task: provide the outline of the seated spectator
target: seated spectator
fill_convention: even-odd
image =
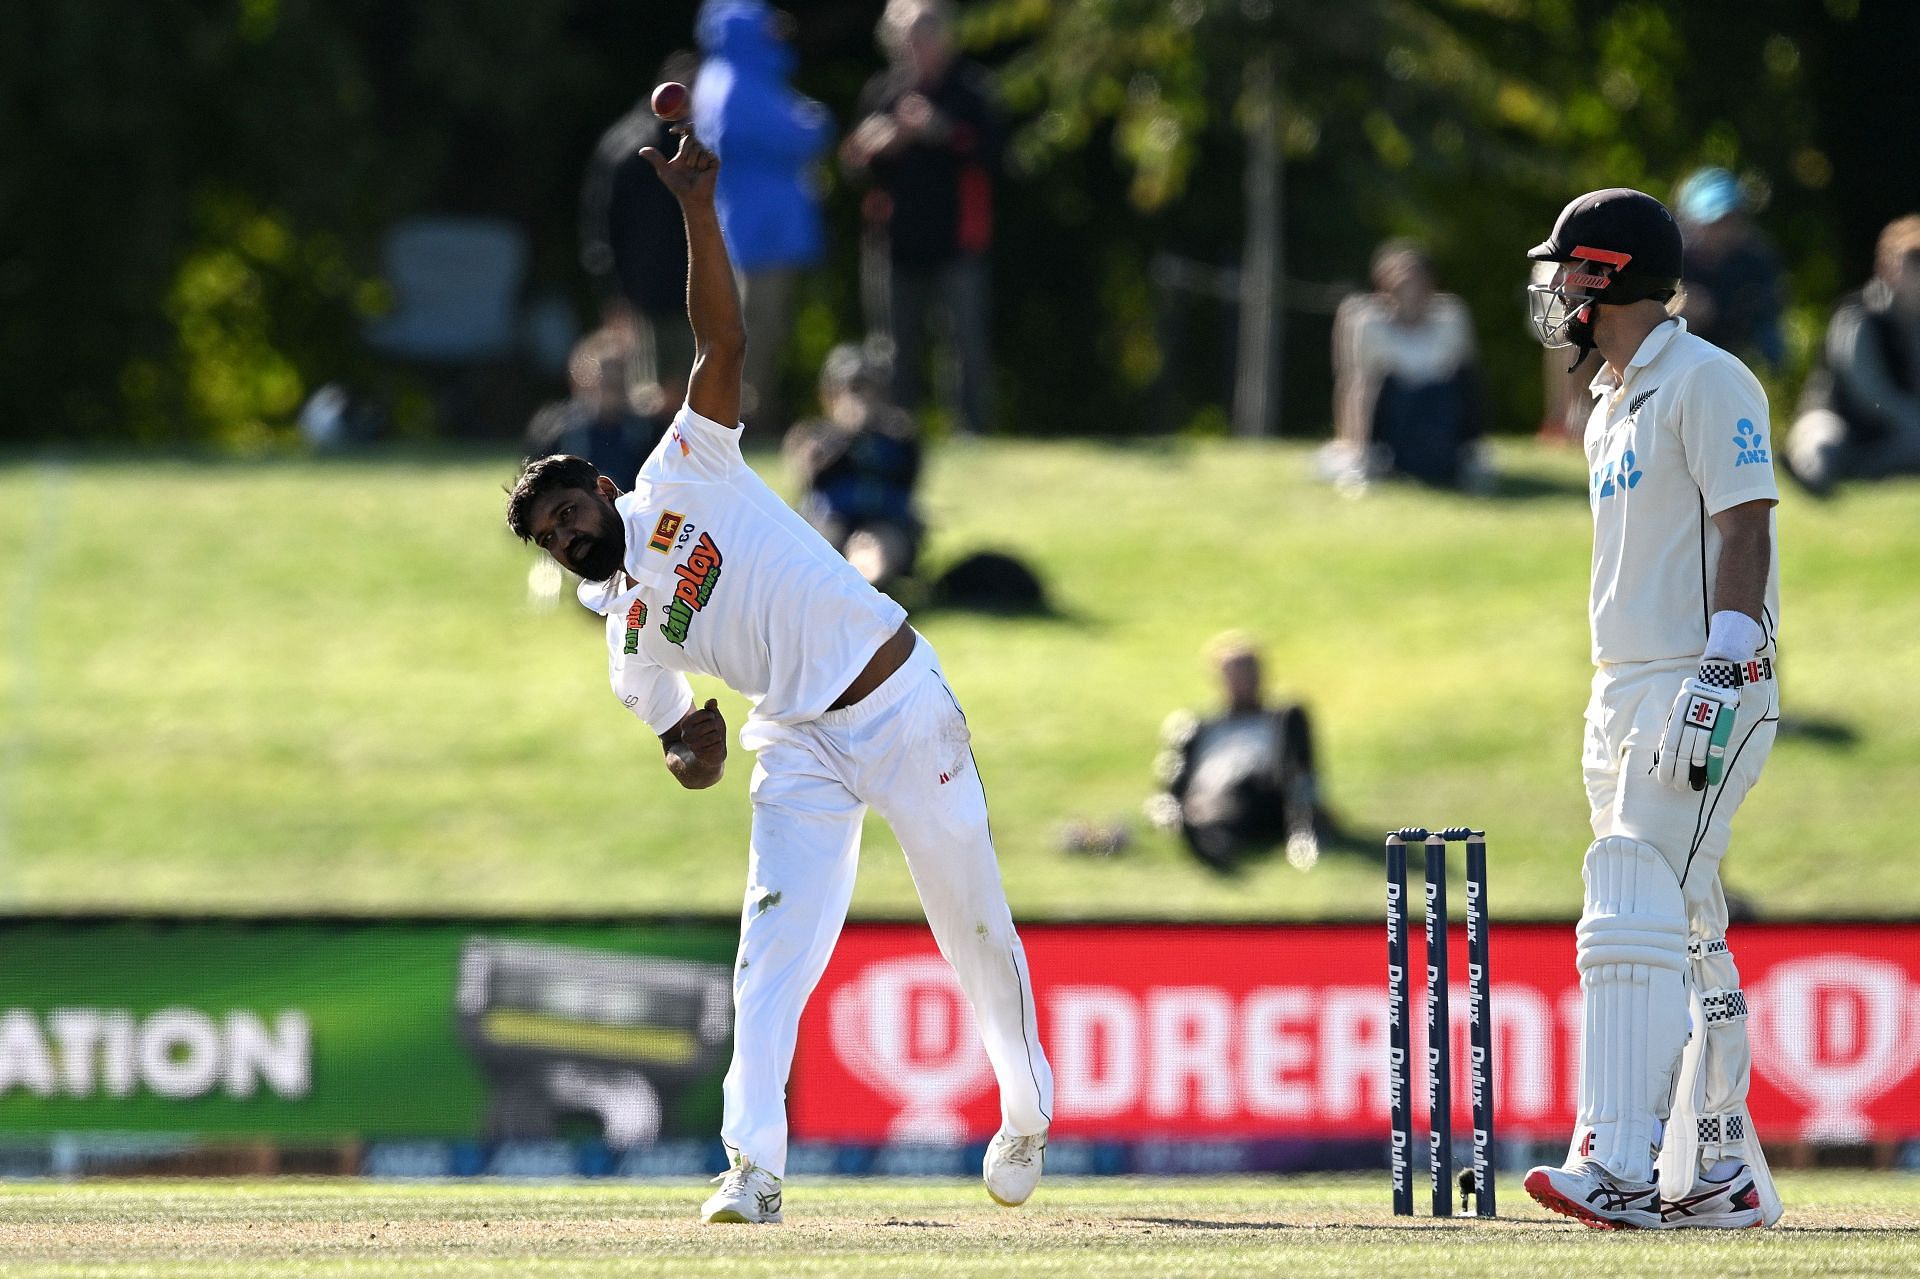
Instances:
[[[1739,182],[1725,168],[1709,167],[1694,172],[1680,185],[1674,201],[1685,239],[1681,312],[1692,333],[1743,358],[1777,367],[1785,353],[1781,327],[1783,271],[1779,256],[1770,241],[1751,221]]]
[[[820,374],[819,391],[823,417],[798,422],[787,435],[783,451],[804,489],[799,512],[872,583],[879,585],[912,574],[923,531],[913,500],[922,460],[915,419],[888,401],[885,374],[855,344],[843,344],[830,351]]]
[[[1410,241],[1398,240],[1381,245],[1371,266],[1375,292],[1348,298],[1335,314],[1334,337],[1336,439],[1323,454],[1323,469],[1337,482],[1356,489],[1375,476],[1394,472],[1431,484],[1480,491],[1487,481],[1476,447],[1481,431],[1473,333],[1469,314],[1459,297],[1436,292],[1430,260]]]
[[[568,453],[588,459],[601,474],[611,477],[624,488],[630,487],[642,463],[665,433],[676,405],[650,403],[650,415],[641,413],[634,403],[633,370],[637,350],[629,330],[609,326],[589,335],[577,345],[568,363],[572,397],[540,409],[530,423],[526,437],[529,458]]]
[[[1824,367],[1810,378],[1785,446],[1789,471],[1814,492],[1825,492],[1841,479],[1882,477],[1920,472],[1920,215],[1907,215],[1886,226],[1878,241],[1874,277],[1862,290],[1842,300],[1829,323],[1824,352]]]
[[[1289,862],[1302,870],[1317,862],[1323,816],[1319,803],[1311,725],[1305,708],[1295,705],[1269,705],[1264,696],[1260,655],[1246,638],[1229,634],[1214,643],[1227,706],[1218,716],[1202,721],[1183,711],[1169,718],[1164,732],[1167,747],[1157,764],[1167,791],[1149,801],[1148,816],[1163,829],[1179,828],[1194,855],[1214,870],[1227,871],[1284,841]]]

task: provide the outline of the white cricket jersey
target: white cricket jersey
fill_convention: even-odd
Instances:
[[[604,615],[614,694],[657,734],[673,728],[694,704],[686,673],[716,676],[754,703],[742,740],[752,746],[755,724],[794,724],[823,714],[907,618],[903,607],[875,589],[754,473],[741,456],[740,431],[719,425],[683,405],[673,426],[640,469],[632,492],[615,500],[626,530],[625,572],[605,582],[581,583],[580,600]]]
[[[1721,538],[1710,517],[1745,501],[1779,499],[1770,457],[1768,404],[1762,386],[1738,359],[1687,331],[1684,320],[1674,317],[1648,334],[1619,381],[1605,365],[1590,386],[1597,399],[1585,436],[1594,530],[1590,615],[1595,664],[1654,661],[1698,657],[1705,649]],[[1775,642],[1779,616],[1777,543],[1773,538],[1763,623],[1768,648]]]

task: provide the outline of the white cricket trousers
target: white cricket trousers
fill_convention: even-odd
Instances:
[[[1594,837],[1622,836],[1652,846],[1669,862],[1680,885],[1689,937],[1687,1016],[1692,1028],[1673,1077],[1673,1097],[1660,1099],[1654,1118],[1666,1125],[1656,1173],[1668,1198],[1684,1197],[1692,1188],[1697,1164],[1734,1151],[1746,1160],[1759,1186],[1763,1213],[1769,1224],[1780,1217],[1780,1204],[1746,1106],[1750,1077],[1750,1050],[1745,1026],[1746,1006],[1734,957],[1725,937],[1729,917],[1719,874],[1735,813],[1758,780],[1776,735],[1779,713],[1778,684],[1772,676],[1743,686],[1722,782],[1697,792],[1668,786],[1650,773],[1681,683],[1699,670],[1697,660],[1605,665],[1596,672],[1587,713],[1582,761]],[[1617,1099],[1588,1089],[1588,1071],[1606,1079],[1608,1066],[1591,1055],[1620,1047],[1582,1045],[1582,1108],[1569,1152],[1569,1163],[1586,1153],[1581,1144],[1589,1124],[1621,1122]],[[1762,655],[1769,665],[1778,658],[1771,650]]]
[[[1624,836],[1653,846],[1665,856],[1681,885],[1694,939],[1723,936],[1728,918],[1718,870],[1729,844],[1732,818],[1759,777],[1774,740],[1779,714],[1777,681],[1769,679],[1743,687],[1722,783],[1698,792],[1671,787],[1651,775],[1654,754],[1661,743],[1668,714],[1684,680],[1698,672],[1698,660],[1602,665],[1596,672],[1586,713],[1582,768],[1590,806],[1590,821],[1595,837]]]
[[[723,1139],[730,1152],[784,1177],[788,1136],[786,1090],[802,1009],[825,969],[848,910],[855,882],[862,821],[869,805],[888,822],[900,842],[932,932],[973,1009],[999,1089],[1003,1126],[1018,1134],[1038,1133],[1050,1124],[1053,1078],[1040,1042],[1027,962],[1007,904],[988,824],[987,804],[963,715],[929,643],[920,636],[910,657],[882,686],[855,705],[801,724],[752,726],[742,739],[759,752],[750,787],[753,809],[748,879],[734,979],[734,1050],[724,1087]]]

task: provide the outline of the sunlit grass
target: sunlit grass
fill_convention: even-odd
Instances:
[[[508,459],[444,458],[241,464],[14,460],[0,471],[0,901],[14,908],[734,911],[744,875],[746,756],[715,791],[687,795],[659,767],[657,745],[608,693],[599,631],[570,606],[542,613],[526,597],[528,554],[500,525]],[[1303,448],[1231,443],[1124,446],[1004,443],[953,449],[934,458],[927,497],[936,567],[982,546],[1012,550],[1039,568],[1058,609],[1046,620],[921,614],[973,722],[1010,894],[1021,915],[1372,915],[1380,887],[1371,859],[1333,855],[1306,876],[1274,861],[1230,881],[1206,873],[1139,819],[1163,716],[1214,698],[1201,647],[1219,629],[1243,626],[1266,641],[1276,689],[1307,701],[1318,719],[1331,804],[1368,841],[1388,824],[1472,821],[1490,828],[1496,913],[1573,915],[1587,826],[1576,758],[1586,685],[1585,592],[1588,521],[1579,459],[1510,448],[1506,494],[1484,501],[1391,486],[1355,502],[1311,482]],[[1819,505],[1791,493],[1782,514],[1787,719],[1840,721],[1851,745],[1787,736],[1737,826],[1727,880],[1768,912],[1912,913],[1920,888],[1898,855],[1920,754],[1920,689],[1910,677],[1920,611],[1920,488],[1883,486]],[[870,824],[855,912],[915,913],[911,883],[883,825]],[[1134,845],[1113,859],[1058,852],[1059,829],[1073,818],[1128,824]],[[736,727],[744,706],[720,693]]]

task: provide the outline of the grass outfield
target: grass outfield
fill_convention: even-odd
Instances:
[[[749,760],[739,756],[716,793],[682,794],[659,765],[656,745],[610,698],[599,632],[569,609],[541,614],[526,603],[527,554],[499,524],[506,457],[449,456],[221,464],[124,460],[0,464],[0,905],[17,909],[577,911],[735,911],[744,874]],[[927,493],[937,565],[983,545],[1013,549],[1041,568],[1061,609],[1058,619],[1011,620],[937,612],[921,616],[971,714],[1015,910],[1024,916],[1373,916],[1381,888],[1373,859],[1332,858],[1308,876],[1275,861],[1232,881],[1210,876],[1139,820],[1163,716],[1214,697],[1200,645],[1223,627],[1245,626],[1268,640],[1275,684],[1308,700],[1319,717],[1330,801],[1355,830],[1472,819],[1491,828],[1495,913],[1574,916],[1587,828],[1576,759],[1587,676],[1584,603],[1588,524],[1580,460],[1516,445],[1505,452],[1506,494],[1489,502],[1394,487],[1353,502],[1309,481],[1300,446],[1171,442],[1139,445],[997,443],[938,454]],[[1920,914],[1920,883],[1901,856],[1920,757],[1920,692],[1910,661],[1920,620],[1920,486],[1878,486],[1821,505],[1791,493],[1783,513],[1787,716],[1844,721],[1851,746],[1785,738],[1739,824],[1727,879],[1766,912]],[[915,913],[911,883],[883,825],[871,824],[854,910],[870,916]],[[1131,823],[1134,848],[1108,861],[1056,852],[1060,828],[1072,818]]]
[[[412,1278],[416,1276],[764,1276],[1089,1277],[1393,1276],[1397,1279],[1562,1275],[1811,1276],[1910,1275],[1920,1270],[1920,1181],[1907,1174],[1788,1175],[1781,1181],[1790,1216],[1769,1232],[1603,1233],[1542,1213],[1513,1185],[1500,1187],[1509,1217],[1493,1223],[1397,1221],[1382,1209],[1385,1177],[1239,1178],[1224,1181],[1062,1179],[1017,1213],[993,1208],[976,1184],[852,1180],[811,1184],[790,1193],[784,1227],[700,1227],[692,1216],[705,1187],[694,1185],[396,1185],[359,1182],[203,1182],[0,1186],[0,1274],[21,1279],[164,1276]]]

